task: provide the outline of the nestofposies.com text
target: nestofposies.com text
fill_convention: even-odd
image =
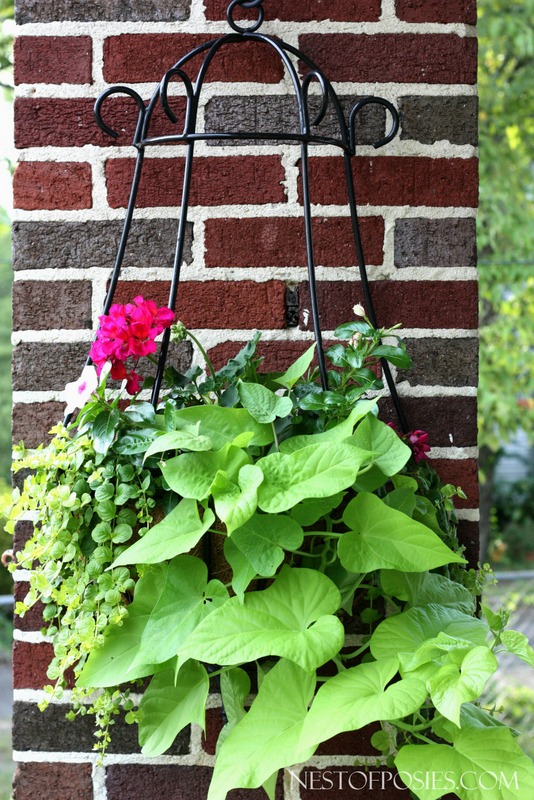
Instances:
[[[450,771],[418,771],[411,773],[383,770],[371,770],[329,769],[319,771],[307,770],[299,774],[290,770],[291,781],[308,790],[322,791],[336,789],[348,789],[356,791],[369,790],[382,791],[393,785],[398,791],[413,789],[442,790],[489,791],[497,788],[520,789],[517,772],[510,774],[489,771],[481,773],[472,771],[466,771],[460,774]]]

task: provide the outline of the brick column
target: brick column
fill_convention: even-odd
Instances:
[[[463,537],[474,557],[477,542],[476,411],[477,296],[475,262],[475,210],[477,202],[476,125],[476,17],[474,0],[306,0],[264,0],[266,19],[262,31],[278,35],[307,52],[327,72],[344,103],[372,92],[394,102],[403,116],[400,137],[379,152],[369,145],[386,131],[382,110],[367,114],[360,131],[362,142],[354,169],[363,236],[378,319],[383,324],[402,322],[415,365],[398,382],[410,425],[430,431],[433,458],[444,479],[463,485],[469,500],[459,503]],[[134,104],[123,98],[112,103],[110,122],[122,132],[115,142],[98,130],[91,115],[94,99],[113,82],[131,85],[147,100],[165,70],[196,44],[228,30],[224,15],[229,0],[102,0],[17,0],[16,81],[16,140],[20,163],[15,175],[14,270],[14,438],[36,446],[62,414],[61,389],[79,374],[100,312],[116,250],[133,167],[131,142],[136,116]],[[217,363],[234,353],[256,327],[265,329],[262,349],[269,367],[284,365],[306,347],[311,338],[297,148],[248,144],[198,145],[178,317],[199,332]],[[37,709],[50,652],[37,613],[17,622],[14,654],[16,783],[14,800],[160,800],[205,800],[220,717],[214,697],[206,742],[196,728],[179,736],[170,755],[149,761],[139,756],[133,729],[119,726],[105,767],[95,764],[89,718],[66,723],[63,704],[55,704],[43,715]],[[123,302],[139,292],[165,303],[174,248],[184,148],[166,145],[148,156],[118,297]],[[252,59],[248,45],[225,51],[209,71],[201,122],[210,130],[286,126],[297,108],[281,67],[262,46]],[[322,325],[326,339],[361,300],[340,159],[327,149],[313,151],[310,166]],[[312,762],[316,767],[349,766],[372,751],[361,735],[326,744]],[[287,775],[278,797],[293,800],[318,796]],[[355,795],[347,786],[323,793],[341,800]],[[169,123],[161,114],[154,117],[154,133],[169,131]],[[18,527],[16,547],[29,535],[30,522]],[[232,798],[260,797],[260,792],[234,792]],[[24,574],[18,574],[17,593],[24,594]]]

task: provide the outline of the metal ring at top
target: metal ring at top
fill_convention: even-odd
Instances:
[[[262,24],[264,20],[263,0],[233,0],[228,7],[226,14],[228,22],[232,29],[238,33],[252,33],[258,30]],[[234,9],[238,6],[248,9],[258,8],[258,20],[253,24],[247,27],[243,27],[239,25],[234,21],[233,16]]]

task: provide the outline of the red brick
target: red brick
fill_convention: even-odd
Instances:
[[[47,643],[32,644],[27,642],[15,640],[13,644],[13,689],[41,689],[50,682],[46,675],[47,668],[53,657],[53,649],[51,644]]]
[[[84,36],[75,37],[71,36],[19,36],[14,42],[14,70],[15,84],[27,83],[70,84],[87,84],[92,82],[92,41],[90,37]]]
[[[205,34],[124,34],[117,36],[108,37],[104,42],[104,79],[109,82],[126,82],[130,83],[159,81],[164,73],[190,51],[206,42],[208,38]],[[283,78],[283,64],[273,49],[253,43],[241,43],[237,45],[228,45],[221,48],[214,58],[206,74],[206,81],[222,81],[226,82],[259,81],[266,83],[277,83]],[[183,66],[192,80],[196,77],[205,55],[205,52],[201,55],[196,57]]]
[[[462,500],[458,498],[454,498],[454,505],[458,508],[477,508],[479,499],[478,466],[476,459],[449,460],[447,459],[432,459],[432,464],[435,468],[443,482],[452,484],[456,486],[460,486],[467,496],[467,500]]]
[[[291,778],[292,786],[299,786],[299,795],[302,800],[314,800],[316,796],[335,798],[335,800],[372,800],[409,800],[410,792],[405,788],[394,769],[378,766],[348,766],[330,765],[320,769],[315,767],[305,767],[300,774],[298,780],[296,776]]]
[[[272,20],[295,21],[299,22],[328,20],[353,22],[370,21],[379,21],[381,10],[381,0],[308,0],[304,3],[289,3],[285,0],[271,0],[265,7],[265,20]],[[229,5],[228,0],[204,0],[207,18],[215,20],[226,19],[226,11]],[[243,10],[236,9],[233,18],[239,23],[248,20],[252,21],[257,19],[254,10],[247,12]]]
[[[260,368],[260,372],[284,371],[310,346],[311,342],[279,341],[263,342],[259,341],[258,352],[263,358]],[[219,344],[209,350],[209,355],[215,368],[219,369],[243,347],[245,342],[226,341]]]
[[[206,734],[202,736],[202,745],[205,752],[211,755],[215,755],[217,740],[224,724],[221,708],[206,709]]]
[[[451,328],[472,329],[478,326],[478,303],[477,284],[473,281],[452,282],[424,281],[405,282],[404,281],[372,281],[370,287],[379,325],[393,325],[400,322],[406,328]],[[332,330],[340,324],[354,318],[353,305],[364,302],[361,284],[357,280],[348,282],[321,281],[317,285],[320,316],[323,330]],[[301,284],[300,291],[301,328],[312,330],[311,320],[303,324],[303,311],[310,308],[308,284]]]
[[[266,328],[277,329],[285,327],[285,284],[280,281],[270,281],[259,283],[247,280],[234,282],[212,281],[195,281],[185,282],[180,285],[177,306],[177,317],[189,328],[232,328],[243,329]],[[169,283],[157,282],[152,283],[123,281],[119,283],[115,297],[115,303],[127,303],[136,295],[143,292],[159,304],[166,304],[168,300]]]
[[[88,281],[16,281],[13,287],[13,330],[82,329],[92,328],[92,283]]]
[[[284,202],[286,198],[282,182],[285,176],[279,156],[236,156],[212,159],[200,158],[195,161],[192,178],[190,204],[213,206],[225,204],[257,204]],[[182,188],[185,160],[152,158],[145,160],[138,196],[137,207],[173,206],[181,204]],[[110,159],[106,165],[106,176],[109,202],[112,208],[126,207],[134,168],[134,161],[130,159]]]
[[[404,21],[417,23],[421,22],[450,23],[456,22],[477,25],[476,0],[448,0],[444,2],[440,0],[396,0],[396,13],[398,18]]]
[[[35,800],[40,797],[49,800],[93,800],[92,765],[87,763],[57,763],[23,762],[18,765],[15,775],[13,787],[13,800]]]
[[[49,642],[33,643],[15,640],[13,644],[13,689],[32,689],[39,690],[51,683],[46,674],[49,665],[53,657],[53,647]],[[67,682],[67,688],[72,688],[74,684],[74,676],[70,669],[66,674]]]
[[[39,631],[43,628],[44,624],[42,613],[44,606],[39,600],[23,617],[15,615],[14,622],[15,628],[25,631]],[[23,601],[29,590],[30,585],[26,582],[18,582],[14,584],[14,602]]]
[[[479,522],[475,522],[464,520],[460,520],[458,524],[458,536],[460,544],[465,545],[464,557],[468,560],[470,568],[476,568],[480,558],[480,539]]]
[[[475,84],[477,72],[477,38],[468,38],[450,34],[324,34],[305,34],[299,37],[299,48],[322,68],[329,79],[333,81],[384,82],[400,82],[439,84]]]
[[[451,207],[476,207],[478,203],[478,159],[454,159],[418,157],[385,157],[358,157],[353,160],[353,173],[355,182],[357,202],[361,205],[385,205]],[[347,196],[343,160],[335,157],[310,158],[310,175],[314,202],[325,204],[347,204]]]
[[[92,207],[92,177],[91,166],[87,163],[65,162],[21,162],[14,173],[14,199],[15,207],[26,210],[65,210],[86,209]]]
[[[102,110],[104,121],[119,133],[117,140],[103,132],[96,123],[93,112],[94,100],[83,98],[66,99],[52,98],[18,98],[15,102],[15,144],[19,148],[51,146],[60,147],[93,145],[98,146],[125,146],[132,142],[138,118],[138,109],[133,100],[119,96],[109,98]],[[182,128],[180,123],[184,121],[185,103],[184,98],[172,98],[171,103],[178,120],[177,125],[173,125],[163,112],[160,105],[156,105],[149,129],[149,136],[170,135],[180,133]]]
[[[33,535],[34,527],[32,522],[28,521],[20,521],[16,523],[13,544],[13,552],[17,553],[23,550],[27,542]]]
[[[306,246],[303,219],[287,218],[221,219],[208,220],[206,224],[206,267],[245,267],[306,266]],[[314,218],[313,229],[316,263],[327,267],[354,266],[356,259],[355,249],[350,218],[346,217]],[[379,265],[383,262],[384,223],[382,217],[361,217],[360,223],[365,254],[368,264]]]
[[[373,734],[381,729],[379,723],[374,723],[361,729],[340,734],[320,744],[315,754],[316,756],[339,755],[377,755],[377,750],[371,746],[370,739]]]
[[[477,406],[476,397],[454,396],[438,397],[402,397],[401,402],[410,430],[421,429],[429,433],[429,442],[432,447],[473,447],[477,445]],[[385,422],[396,421],[396,415],[390,398],[386,395],[380,402],[380,416]]]

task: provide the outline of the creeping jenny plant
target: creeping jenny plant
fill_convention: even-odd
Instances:
[[[118,712],[137,725],[144,755],[157,756],[168,750],[179,733],[192,722],[203,727],[209,691],[220,691],[226,722],[220,734],[209,800],[223,800],[231,789],[263,787],[272,799],[278,770],[308,760],[324,740],[377,722],[382,729],[371,738],[378,764],[394,765],[406,779],[421,769],[448,771],[456,788],[411,788],[420,800],[432,800],[452,790],[463,800],[480,800],[482,794],[464,788],[461,774],[481,775],[496,768],[507,779],[482,792],[486,800],[527,797],[534,791],[534,769],[496,713],[478,700],[497,665],[497,654],[506,649],[534,667],[534,653],[523,635],[505,629],[506,615],[475,611],[484,575],[468,568],[457,539],[452,497],[461,490],[442,484],[427,459],[427,436],[421,430],[402,436],[378,418],[382,382],[376,372],[381,357],[400,370],[412,364],[394,329],[376,331],[365,316],[339,327],[328,353],[330,390],[318,385],[312,346],[284,373],[260,373],[257,335],[221,369],[166,370],[167,393],[157,409],[137,396],[127,404],[111,396],[106,382],[117,377],[131,394],[142,385],[136,362],[155,351],[155,336],[171,324],[172,314],[139,297],[105,317],[92,352],[99,374],[84,371],[83,381],[68,385],[69,407],[83,406],[74,424],[55,427],[50,445],[30,451],[17,447],[15,467],[33,470],[14,499],[12,522],[29,511],[39,524],[13,568],[30,569],[30,592],[16,610],[21,615],[40,599],[55,655],[49,670],[48,700],[63,693],[69,668],[75,675],[72,716],[93,712],[97,719],[97,748],[104,753]],[[179,323],[172,328],[175,341],[191,335]],[[138,703],[143,678],[150,680]]]

